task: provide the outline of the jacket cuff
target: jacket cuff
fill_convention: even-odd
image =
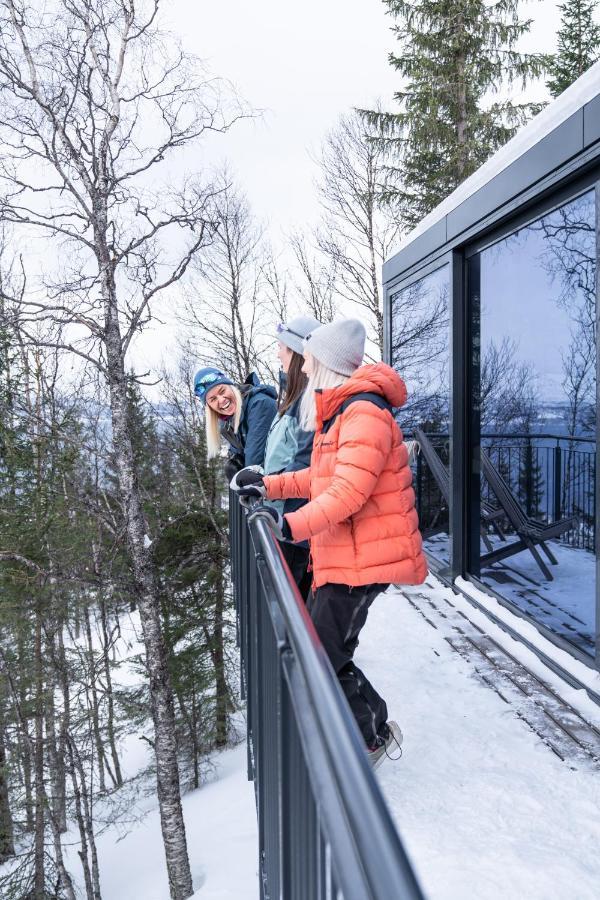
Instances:
[[[266,491],[266,496],[268,500],[283,499],[281,491],[281,479],[276,475],[269,476],[263,476],[263,481]]]
[[[302,514],[302,510],[295,511],[297,512],[286,513],[285,518],[292,534],[293,541],[297,543],[309,539],[311,535],[307,525],[305,517]]]

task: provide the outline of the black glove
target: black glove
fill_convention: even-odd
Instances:
[[[248,517],[248,522],[261,519],[267,522],[278,540],[293,541],[291,530],[286,519],[274,508],[270,506],[261,506],[254,510]]]
[[[251,466],[243,469],[235,474],[230,483],[230,489],[243,497],[247,497],[256,499],[260,499],[266,497],[266,490],[261,472],[259,466]]]
[[[235,454],[228,457],[224,465],[224,472],[227,479],[229,482],[244,466],[244,458],[239,454]]]

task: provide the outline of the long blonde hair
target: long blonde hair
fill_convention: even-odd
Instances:
[[[206,402],[205,407],[205,424],[207,451],[207,455],[209,459],[219,455],[221,447],[221,435],[220,424],[222,420],[218,414]],[[243,400],[242,395],[239,389],[236,385],[228,385],[235,397],[236,403],[236,410],[233,416],[233,431],[237,434],[239,428],[242,412]]]
[[[305,431],[314,431],[316,427],[316,415],[315,390],[322,389],[329,389],[340,386],[347,381],[349,376],[339,374],[326,367],[313,356],[307,352],[305,356],[311,356],[313,368],[301,401],[299,413],[299,421],[301,428]]]

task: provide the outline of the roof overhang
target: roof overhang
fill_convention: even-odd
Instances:
[[[585,165],[586,151],[593,147],[600,151],[600,62],[598,62],[519,131],[516,135],[431,212],[403,240],[397,252],[383,266],[384,285],[440,248],[456,244],[479,223],[483,223],[494,211],[502,208],[570,161],[578,159]]]

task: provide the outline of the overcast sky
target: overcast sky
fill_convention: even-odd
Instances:
[[[225,2],[170,0],[169,13],[173,31],[181,36],[186,47],[204,59],[214,73],[233,81],[242,96],[255,108],[265,110],[259,121],[238,124],[226,138],[211,143],[209,155],[226,155],[238,173],[257,212],[277,229],[300,224],[315,216],[314,169],[310,157],[340,115],[355,106],[372,106],[380,97],[387,108],[392,108],[392,92],[399,87],[398,76],[386,60],[395,43],[382,0],[305,0],[298,4],[283,0],[229,0]],[[523,14],[535,16],[536,28],[526,43],[543,50],[552,48],[557,19],[556,2],[536,1],[522,4]]]
[[[391,21],[381,0],[305,0],[298,4],[283,0],[228,0],[224,2],[169,0],[167,24],[183,40],[185,48],[201,57],[213,73],[231,81],[241,95],[253,108],[264,111],[258,119],[237,124],[228,135],[210,140],[198,162],[200,167],[227,159],[250,200],[253,210],[268,226],[276,243],[291,228],[315,222],[318,212],[314,184],[316,169],[310,155],[316,154],[325,135],[340,116],[356,106],[373,106],[380,97],[385,108],[392,109],[392,92],[398,88],[398,78],[386,58],[395,43],[390,30]],[[523,3],[524,14],[535,17],[535,28],[525,43],[526,49],[552,50],[558,18],[556,3],[546,0]],[[144,364],[155,367],[158,342],[165,347],[165,330],[149,335],[138,349]]]

